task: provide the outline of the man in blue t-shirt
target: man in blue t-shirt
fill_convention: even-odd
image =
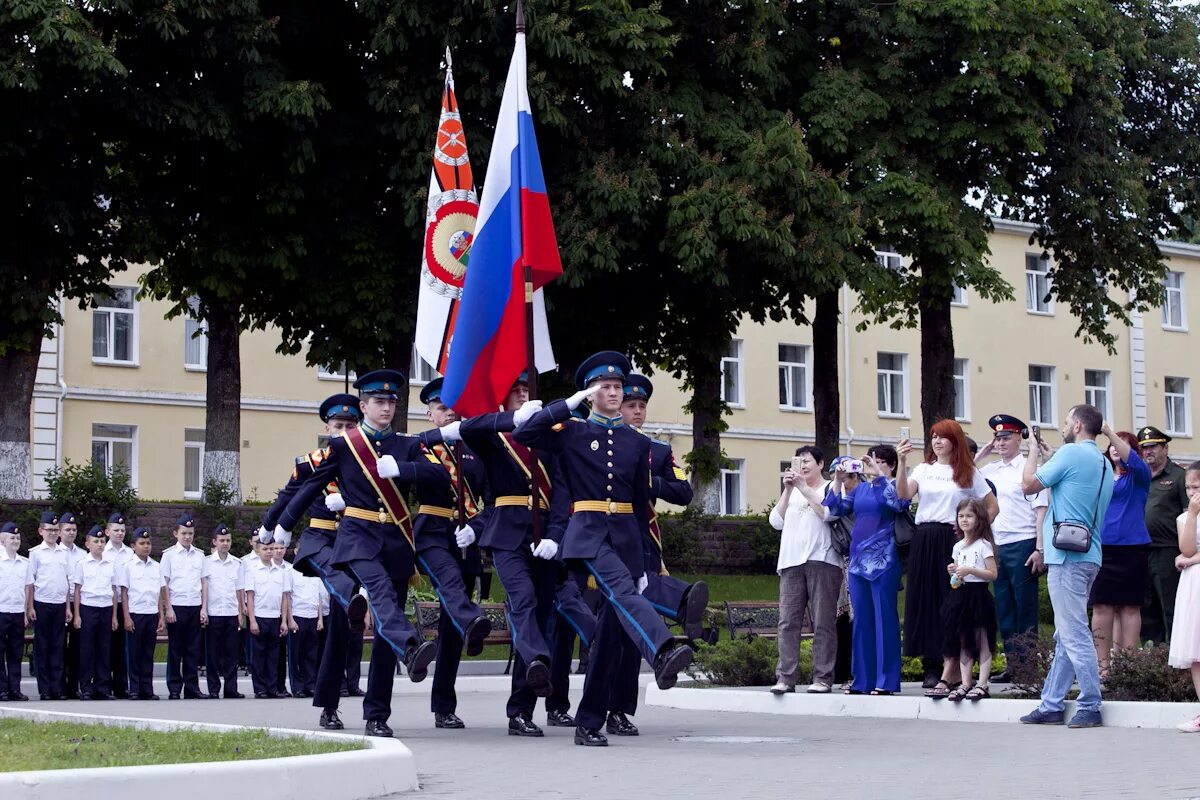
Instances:
[[[1062,432],[1065,445],[1050,456],[1049,448],[1039,439],[1037,443],[1037,459],[1028,458],[1023,475],[1023,488],[1027,495],[1051,488],[1050,510],[1039,533],[1037,549],[1044,552],[1050,596],[1055,618],[1055,655],[1043,687],[1040,706],[1020,720],[1029,724],[1063,724],[1065,697],[1077,677],[1080,687],[1076,713],[1068,725],[1073,728],[1102,726],[1099,668],[1087,613],[1088,598],[1101,564],[1100,531],[1111,499],[1113,487],[1111,467],[1095,441],[1103,426],[1103,417],[1095,407],[1083,403],[1069,409]],[[1082,552],[1063,550],[1054,546],[1054,523],[1067,521],[1087,525],[1092,532],[1089,549]],[[1039,470],[1036,463],[1045,460]]]

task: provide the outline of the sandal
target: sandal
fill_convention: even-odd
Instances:
[[[925,692],[926,697],[934,699],[942,699],[948,697],[951,691],[949,684],[943,680],[939,680],[936,685]]]
[[[990,698],[990,694],[988,685],[977,684],[966,693],[966,699],[970,700],[974,702],[987,698]]]
[[[876,688],[869,693],[873,696],[892,696],[897,693],[892,691]]]
[[[848,695],[863,695],[867,693],[860,690],[855,690],[848,687],[843,689],[843,694]]]
[[[966,698],[971,690],[963,687],[960,685],[947,695],[946,699],[952,702],[959,702]]]

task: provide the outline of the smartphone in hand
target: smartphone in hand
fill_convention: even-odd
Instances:
[[[910,439],[910,428],[907,426],[903,426],[900,428],[899,435],[900,439]]]
[[[1032,425],[1031,428],[1033,438],[1037,441],[1041,441],[1040,430],[1040,425]]]

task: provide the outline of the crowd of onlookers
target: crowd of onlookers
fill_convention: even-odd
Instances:
[[[1071,728],[1101,726],[1101,691],[1112,652],[1169,641],[1169,664],[1190,671],[1200,698],[1200,575],[1196,521],[1200,511],[1200,461],[1184,469],[1170,460],[1169,437],[1153,426],[1115,433],[1093,406],[1073,406],[1063,422],[1061,447],[1050,447],[1040,430],[1001,413],[988,420],[993,438],[980,449],[953,420],[932,425],[924,453],[915,453],[909,437],[869,448],[863,457],[827,459],[817,446],[801,446],[784,474],[782,493],[769,518],[782,535],[777,568],[781,580],[776,694],[796,691],[801,630],[810,619],[813,637],[811,693],[831,693],[837,682],[839,602],[848,596],[852,625],[849,641],[851,678],[841,689],[849,694],[891,695],[900,692],[902,655],[922,659],[926,697],[973,702],[990,697],[991,684],[1010,681],[1010,669],[991,674],[999,637],[1009,667],[1022,660],[1038,630],[1038,580],[1046,572],[1055,630],[1055,649],[1039,707],[1021,720],[1031,724],[1063,724],[1066,694],[1077,681],[1079,692]],[[1200,732],[1200,716],[1178,726],[1186,732]]]

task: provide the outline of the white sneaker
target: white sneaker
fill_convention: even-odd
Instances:
[[[1200,733],[1200,716],[1193,719],[1180,724],[1176,727],[1179,731],[1187,733]]]
[[[831,692],[831,686],[828,684],[819,682],[815,682],[807,688],[806,692],[816,694],[825,694]]]
[[[795,690],[794,686],[790,686],[782,681],[778,681],[775,685],[772,686],[770,690],[772,694],[779,695],[794,692]]]

